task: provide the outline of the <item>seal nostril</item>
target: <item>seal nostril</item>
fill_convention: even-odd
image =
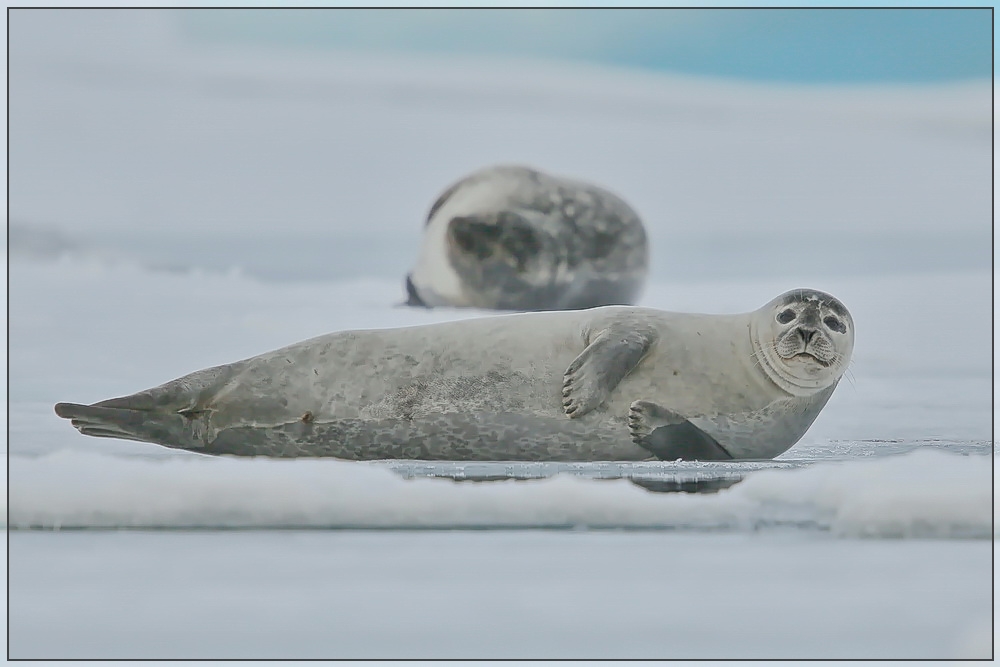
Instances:
[[[806,329],[801,327],[797,329],[799,335],[803,341],[804,344],[808,345],[808,344],[815,334],[817,330],[811,329]]]

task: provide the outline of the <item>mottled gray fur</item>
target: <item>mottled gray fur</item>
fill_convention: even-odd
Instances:
[[[398,329],[333,333],[235,363],[204,370],[139,393],[90,405],[60,403],[55,410],[86,435],[139,440],[211,454],[290,456],[330,456],[347,459],[403,458],[466,460],[588,461],[600,460],[770,458],[788,449],[801,437],[827,401],[849,360],[851,339],[833,340],[839,346],[836,360],[808,376],[810,382],[826,384],[794,394],[776,384],[771,362],[760,363],[752,330],[770,332],[776,302],[744,315],[694,315],[627,307],[606,307],[593,310],[512,315]],[[791,378],[807,361],[796,351]],[[795,324],[775,326],[786,333]]]

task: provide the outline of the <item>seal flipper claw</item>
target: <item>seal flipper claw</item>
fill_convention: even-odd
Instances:
[[[582,352],[571,362],[564,375],[562,392],[564,413],[571,418],[578,417],[596,408],[604,402],[619,384],[643,360],[656,338],[655,330],[648,327],[637,327],[632,323],[615,323],[599,332]]]
[[[662,460],[729,460],[733,458],[717,441],[682,416],[663,406],[647,401],[638,400],[631,403],[628,420],[629,429],[633,442],[647,450]]]
[[[652,402],[640,400],[636,400],[631,404],[628,419],[629,430],[633,441],[640,445],[641,440],[648,437],[652,432],[661,427],[682,424],[687,420],[673,411]]]

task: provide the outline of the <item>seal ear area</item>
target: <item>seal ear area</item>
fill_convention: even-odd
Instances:
[[[532,224],[526,219],[516,213],[509,211],[503,211],[493,214],[454,217],[449,223],[448,235],[453,247],[464,254],[481,261],[496,259],[510,264],[520,272],[526,271],[531,263],[536,259],[543,248],[542,240]]]
[[[571,418],[577,418],[595,409],[607,400],[613,391],[627,375],[635,369],[647,354],[657,339],[657,331],[651,327],[637,327],[634,322],[616,322],[596,334],[582,352],[571,363],[564,374],[562,392],[564,413]]]

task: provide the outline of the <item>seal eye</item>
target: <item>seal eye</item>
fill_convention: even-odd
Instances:
[[[786,324],[794,320],[796,316],[793,310],[787,309],[778,314],[776,317],[777,321],[782,324]]]
[[[827,316],[823,321],[826,326],[830,329],[837,332],[842,334],[846,332],[846,327],[841,321],[836,318],[832,316]]]

